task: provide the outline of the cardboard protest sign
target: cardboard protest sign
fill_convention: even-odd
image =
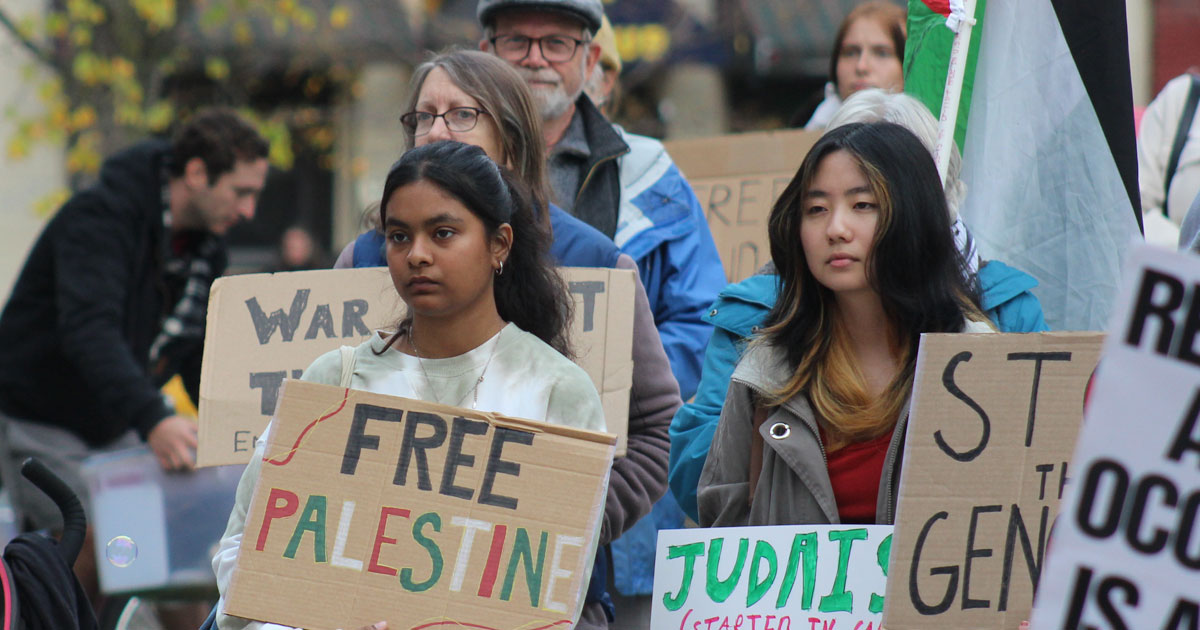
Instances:
[[[1200,260],[1145,246],[1131,254],[1098,372],[1090,390],[1086,419],[1072,462],[1071,477],[1037,596],[1032,628],[1148,628],[1169,630],[1192,629],[1200,626],[1200,448],[1200,352],[1195,339],[1200,328]]]
[[[226,611],[232,615],[311,629],[355,628],[384,619],[395,629],[458,627],[503,630],[526,627],[569,627],[578,617],[590,576],[616,438],[610,435],[289,379],[285,384],[255,493],[248,509],[242,543],[226,601]]]
[[[694,190],[702,206],[729,281],[737,282],[751,275],[771,258],[767,234],[767,221],[772,205],[793,177],[808,151],[820,136],[820,132],[786,130],[727,135],[707,138],[681,140],[665,143],[669,153]]]
[[[280,386],[285,378],[298,378],[309,364],[320,355],[344,345],[356,346],[378,329],[392,330],[405,311],[386,267],[231,276],[216,280],[210,294],[200,393],[198,466],[246,463],[275,408]],[[634,272],[628,270],[561,268],[575,299],[575,318],[572,324],[572,340],[577,356],[576,362],[588,373],[601,396],[609,431],[621,437],[617,453],[623,455],[632,375],[632,347]]]
[[[1047,333],[1039,334],[923,334],[918,358],[899,490],[895,532],[883,624],[890,630],[941,628],[1013,629],[1028,618],[1049,534],[1068,475],[1075,476],[1068,465],[1081,420],[1086,386],[1097,362],[1103,337],[1100,333]]]
[[[709,630],[782,630],[820,628],[845,628],[849,630],[871,630],[879,628],[893,527],[874,525],[813,525],[665,530],[659,532],[655,562],[651,627],[656,629]]]

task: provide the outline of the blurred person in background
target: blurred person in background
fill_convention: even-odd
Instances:
[[[704,466],[735,366],[752,338],[758,334],[778,295],[780,280],[773,263],[769,263],[758,274],[725,288],[707,316],[714,325],[714,332],[707,348],[701,384],[695,399],[677,413],[671,424],[671,462],[669,477],[672,491],[684,509],[693,519],[697,518],[696,485]],[[953,148],[943,189],[953,237],[971,284],[979,285],[982,310],[1002,332],[1039,332],[1048,330],[1039,301],[1030,291],[1038,285],[1036,279],[999,261],[982,261],[958,211],[967,194],[966,185],[960,178],[962,163],[960,152]],[[870,89],[854,94],[831,120],[830,131],[848,123],[885,121],[897,123],[915,133],[928,149],[937,143],[938,122],[924,104],[909,95]]]
[[[585,91],[588,96],[605,117],[611,119],[617,109],[621,92],[619,79],[622,68],[622,63],[616,41],[615,32],[606,14],[594,39],[595,43],[600,46],[601,53],[597,64],[592,71],[585,85]]]
[[[829,68],[829,81],[825,86],[824,98],[803,127],[808,130],[817,130],[825,128],[843,103],[850,95],[867,88],[878,88],[894,92],[901,92],[904,86],[903,57],[906,40],[906,13],[903,8],[883,0],[871,0],[855,7],[842,22],[835,37]],[[793,121],[796,127],[801,121]]]
[[[1200,70],[1194,69],[1171,80],[1147,107],[1142,117],[1138,142],[1138,159],[1140,192],[1144,221],[1144,231],[1147,242],[1172,248],[1179,237],[1179,228],[1192,202],[1200,192],[1200,125],[1197,121],[1200,99]]]
[[[305,228],[300,226],[292,226],[285,230],[281,236],[276,260],[268,271],[277,272],[285,272],[328,268],[328,263],[326,258],[319,249],[312,234]]]
[[[555,203],[608,237],[637,263],[662,340],[683,399],[691,398],[698,384],[704,344],[712,329],[701,317],[727,280],[701,205],[689,185],[658,140],[627,133],[603,117],[583,89],[601,55],[601,47],[592,40],[605,15],[600,0],[479,0],[476,14],[485,31],[480,50],[492,53],[517,69],[531,90],[541,114],[548,156],[548,175]]]
[[[225,235],[233,225],[252,218],[268,172],[268,143],[246,122],[227,109],[199,112],[182,126],[172,141],[146,140],[106,159],[95,185],[72,196],[48,222],[29,255],[0,318],[0,466],[0,472],[26,528],[57,530],[63,525],[57,508],[16,471],[26,457],[37,456],[62,478],[88,506],[88,492],[79,467],[92,454],[147,443],[164,470],[188,470],[194,466],[197,431],[194,422],[175,411],[158,388],[179,373],[193,400],[197,400],[209,288],[227,267]],[[99,610],[95,555],[81,552],[75,570]],[[86,546],[92,544],[90,526]]]

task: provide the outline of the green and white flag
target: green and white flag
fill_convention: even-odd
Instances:
[[[936,117],[940,117],[952,48],[957,30],[956,21],[960,19],[952,10],[950,0],[908,0],[907,37],[904,55],[905,92],[923,102]],[[975,15],[976,24],[971,34],[963,80],[959,110],[955,132],[955,142],[962,151],[966,132],[981,34],[982,18],[985,12],[986,0],[977,0]]]
[[[961,176],[968,192],[959,212],[975,238],[984,260],[999,260],[1032,275],[1039,283],[1033,291],[1040,301],[1047,322],[1053,330],[1100,330],[1106,327],[1125,252],[1139,234],[1136,163],[1124,0],[1008,0],[979,2],[966,62],[956,136],[964,160]],[[949,27],[962,0],[910,0],[905,65],[906,90],[939,114],[955,32]]]

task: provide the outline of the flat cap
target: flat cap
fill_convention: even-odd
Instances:
[[[581,20],[592,35],[600,28],[604,13],[601,0],[480,0],[477,6],[477,18],[482,26],[487,27],[494,19],[496,14],[501,11],[515,9],[563,13]]]

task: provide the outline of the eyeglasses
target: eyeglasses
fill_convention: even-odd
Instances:
[[[523,60],[528,56],[533,44],[537,43],[542,56],[547,62],[556,63],[566,62],[573,58],[579,45],[588,42],[567,36],[556,35],[534,38],[518,35],[506,35],[491,38],[490,41],[498,56],[510,62],[518,62]]]
[[[436,118],[442,118],[447,128],[453,132],[466,132],[472,130],[477,124],[479,115],[489,113],[483,109],[472,107],[456,107],[439,114],[417,111],[409,112],[400,116],[400,121],[413,136],[421,136],[430,132]]]

